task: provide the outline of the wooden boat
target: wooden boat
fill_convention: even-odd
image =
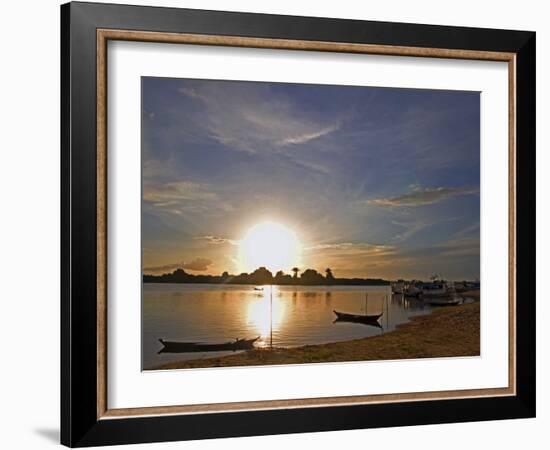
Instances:
[[[462,302],[462,298],[433,298],[426,301],[431,305],[434,306],[455,306]]]
[[[374,326],[381,327],[378,321],[383,314],[383,312],[379,314],[373,315],[364,314],[366,315],[348,313],[332,310],[337,317],[336,321],[345,322],[361,323]],[[365,311],[368,311],[368,293],[366,293],[365,298]]]
[[[166,341],[161,338],[159,340],[164,347],[158,353],[175,353],[196,352],[227,351],[248,350],[253,348],[255,342],[261,337],[259,336],[252,339],[237,339],[233,341],[222,343],[214,344],[195,342],[188,342]]]
[[[382,313],[374,315],[363,315],[346,313],[333,310],[333,311],[337,317],[337,320],[344,321],[362,323],[369,323],[378,322],[379,318],[384,314]]]
[[[359,324],[367,326],[371,326],[376,328],[383,329],[382,325],[380,324],[378,320],[358,320],[354,318],[350,319],[337,317],[333,322],[334,324],[337,323],[343,322]]]

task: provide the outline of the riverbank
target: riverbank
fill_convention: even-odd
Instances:
[[[479,290],[463,294],[476,300],[472,303],[451,307],[436,308],[432,313],[412,318],[410,322],[400,325],[394,331],[377,336],[348,341],[292,348],[256,349],[237,354],[214,358],[192,360],[163,364],[153,369],[169,369],[291,364],[307,363],[407,359],[442,357],[475,356],[480,355],[480,315]]]

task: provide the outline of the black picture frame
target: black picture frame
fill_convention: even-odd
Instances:
[[[535,417],[535,124],[535,48],[536,34],[532,32],[272,15],[88,3],[77,2],[61,5],[61,395],[61,443],[72,447],[306,432]],[[183,414],[103,419],[97,415],[97,356],[97,217],[96,58],[98,29],[131,30],[365,44],[392,46],[508,52],[516,54],[516,213],[516,359],[516,394],[510,396],[312,407],[199,414]]]

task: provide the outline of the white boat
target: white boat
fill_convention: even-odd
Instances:
[[[403,292],[406,297],[417,297],[421,296],[422,292],[421,285],[417,283],[413,282],[409,283],[405,287]]]
[[[440,281],[436,282],[426,283],[421,286],[421,294],[423,298],[427,298],[442,297],[449,296],[451,293],[447,286],[445,282]]]
[[[395,294],[403,294],[404,292],[405,285],[403,281],[402,280],[398,280],[400,281],[392,282],[391,285],[392,293]]]

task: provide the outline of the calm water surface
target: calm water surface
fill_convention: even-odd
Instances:
[[[227,342],[235,339],[260,337],[256,345],[286,347],[342,341],[376,335],[390,331],[413,316],[427,313],[433,308],[420,301],[404,299],[402,295],[392,295],[390,286],[267,286],[259,291],[248,285],[178,284],[144,284],[143,295],[142,363],[145,370],[167,362],[219,356],[233,352],[220,352],[157,354],[162,347],[157,339],[211,343]],[[335,322],[334,310],[365,315],[365,306],[369,314],[385,313],[380,320],[383,329],[363,324]]]

